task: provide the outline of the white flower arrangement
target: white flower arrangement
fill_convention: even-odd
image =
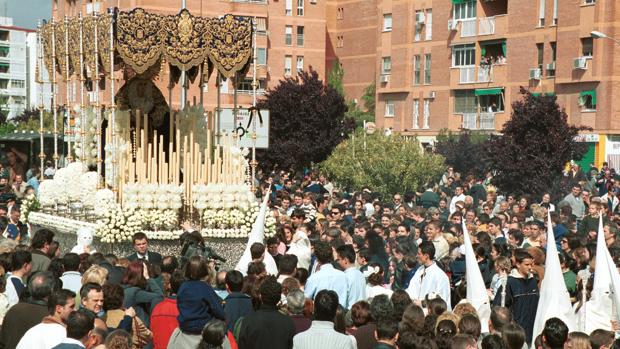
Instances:
[[[183,187],[171,184],[166,185],[144,184],[129,184],[124,187],[123,206],[130,209],[138,209],[147,210],[156,209],[161,211],[172,210],[176,212],[183,206],[182,199]]]
[[[20,221],[26,225],[29,221],[29,216],[32,212],[36,212],[40,208],[40,204],[35,195],[31,194],[25,197],[22,201],[21,206],[21,212]]]
[[[28,219],[29,223],[35,225],[40,226],[46,228],[51,228],[61,233],[70,234],[75,234],[77,230],[84,227],[92,229],[96,229],[96,224],[87,222],[80,221],[51,214],[47,214],[40,212],[30,212]]]
[[[115,194],[109,189],[101,189],[96,192],[94,196],[96,205],[94,207],[95,214],[98,216],[105,216],[109,212],[114,210],[117,205],[115,199]]]
[[[97,123],[96,114],[93,107],[89,107],[84,110],[85,125],[82,128],[82,118],[80,117],[76,118],[76,128],[81,132],[76,132],[75,137],[74,149],[77,159],[88,165],[96,165],[97,149],[97,135],[96,137]],[[80,130],[84,129],[84,135]],[[83,151],[85,156],[82,158]]]
[[[164,231],[174,229],[178,224],[178,215],[176,211],[170,210],[141,210],[137,212],[141,216],[146,227],[149,227],[155,231]]]
[[[145,230],[147,231],[141,231],[146,234],[149,240],[177,240],[183,234],[183,230],[172,230],[166,231],[168,230],[160,231],[151,231]]]
[[[97,222],[96,232],[95,234],[105,243],[112,243],[130,241],[132,236],[136,233],[142,231],[143,225],[143,221],[139,213],[131,209],[124,209],[118,204],[114,204],[111,209],[106,211]]]

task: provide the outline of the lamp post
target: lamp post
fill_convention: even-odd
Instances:
[[[613,41],[617,44],[620,45],[620,40],[617,39],[609,36],[599,31],[591,31],[591,33],[590,34],[593,39],[600,39],[605,38],[609,39]]]

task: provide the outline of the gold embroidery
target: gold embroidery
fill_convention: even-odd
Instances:
[[[208,47],[209,41],[205,41],[205,33],[209,24],[207,19],[192,16],[188,10],[184,9],[177,15],[164,17],[164,28],[162,31],[162,51],[167,61],[172,65],[186,71],[201,64],[204,60]]]
[[[219,72],[227,78],[232,78],[238,72],[243,70],[249,62],[252,54],[252,22],[250,18],[230,15],[226,15],[221,18],[215,18],[211,19],[207,32],[211,39],[210,49],[208,54],[211,61]]]
[[[111,65],[110,55],[111,46],[110,39],[110,26],[112,23],[112,14],[104,15],[98,18],[97,34],[98,36],[98,51],[102,69],[106,74],[108,76],[110,76],[110,63]]]
[[[117,42],[116,49],[120,56],[126,64],[130,65],[136,73],[141,74],[158,61],[160,56],[161,38],[161,16],[149,13],[139,7],[129,12],[119,12],[117,19]]]
[[[69,32],[69,51],[71,67],[72,72],[79,77],[80,69],[80,62],[81,58],[80,53],[80,25],[79,20],[77,17],[70,20],[68,28]]]

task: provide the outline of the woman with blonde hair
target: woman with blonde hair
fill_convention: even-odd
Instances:
[[[592,349],[589,336],[585,333],[581,332],[572,332],[568,334],[567,347],[573,349]]]
[[[84,273],[81,280],[82,285],[89,283],[94,283],[98,284],[102,286],[106,283],[108,272],[105,268],[98,265],[93,265],[87,269]]]

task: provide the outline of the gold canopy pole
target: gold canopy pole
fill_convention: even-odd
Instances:
[[[53,157],[55,170],[59,169],[58,168],[58,162],[59,158],[58,151],[58,130],[57,99],[58,95],[57,93],[56,68],[56,48],[55,23],[53,17],[50,23],[52,30],[52,94],[52,98],[53,120],[54,151]]]
[[[79,74],[80,86],[80,133],[82,145],[81,148],[81,160],[83,164],[85,164],[86,158],[86,144],[85,139],[86,131],[88,128],[86,124],[85,102],[84,93],[85,78],[84,74],[83,39],[83,20],[81,11],[78,16],[79,26],[79,41],[80,63],[80,70]]]
[[[101,130],[102,132],[101,123],[102,123],[101,116],[100,104],[99,95],[99,81],[100,83],[99,71],[98,56],[99,58],[98,45],[98,25],[97,12],[93,10],[94,26],[94,41],[95,71],[94,73],[95,77],[95,85],[94,89],[95,93],[95,101],[96,127],[97,156],[97,158],[98,187],[101,188],[102,162],[102,153]],[[103,186],[105,186],[105,182],[104,180]]]
[[[73,159],[71,152],[71,132],[70,112],[71,114],[70,105],[70,93],[69,54],[69,20],[68,16],[65,16],[64,21],[65,28],[64,32],[65,38],[65,47],[64,51],[65,59],[65,89],[66,93],[65,100],[65,112],[68,132],[67,143],[68,150],[67,153],[67,161],[70,163]],[[65,135],[63,137],[67,135],[65,131]]]
[[[257,167],[256,156],[256,141],[257,137],[256,130],[256,120],[258,116],[258,113],[256,109],[257,99],[257,41],[256,32],[257,28],[256,17],[254,17],[252,21],[253,31],[252,35],[253,41],[253,70],[252,93],[253,98],[252,105],[253,106],[252,113],[255,115],[252,115],[252,159],[250,163],[251,169],[251,175],[250,182],[253,193],[255,189],[256,165]]]
[[[39,21],[37,28],[37,43],[38,47],[37,62],[37,72],[36,81],[38,85],[39,93],[39,101],[38,106],[39,110],[40,124],[39,132],[40,136],[40,150],[39,154],[40,164],[40,180],[43,181],[44,177],[44,162],[45,158],[44,147],[44,104],[43,100],[44,96],[43,73],[43,48],[42,41],[41,22]]]
[[[112,158],[112,165],[111,169],[112,173],[112,189],[116,194],[117,188],[117,164],[119,159],[120,153],[118,150],[116,126],[116,115],[115,92],[114,65],[114,8],[108,8],[108,14],[110,17],[109,38],[110,42],[110,65],[109,69],[110,81],[110,91],[111,97],[110,102],[111,124],[112,150],[113,155]]]

